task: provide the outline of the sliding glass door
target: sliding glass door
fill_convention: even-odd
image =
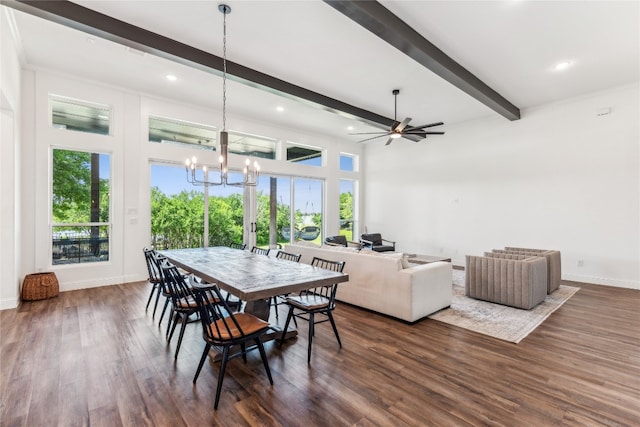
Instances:
[[[261,175],[257,187],[193,186],[186,181],[184,167],[169,165],[152,164],[151,169],[151,234],[153,247],[159,249],[171,249],[210,246],[226,246],[233,242],[245,242],[249,248],[253,246],[280,248],[289,243],[302,240],[320,244],[322,240],[323,202],[323,181],[317,179]],[[229,173],[229,181],[238,181],[242,179],[242,174]]]

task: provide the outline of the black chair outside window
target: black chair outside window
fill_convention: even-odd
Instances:
[[[203,338],[206,344],[193,380],[195,384],[210,350],[212,346],[222,350],[222,357],[218,375],[214,409],[217,409],[227,364],[229,360],[239,356],[243,357],[246,364],[246,352],[258,348],[264,367],[271,386],[273,382],[265,350],[260,337],[269,330],[269,323],[249,313],[233,313],[223,298],[217,285],[206,285],[202,287],[194,287],[195,296],[198,303],[203,331]],[[240,351],[230,355],[231,346],[240,346]],[[249,342],[256,343],[253,347],[246,347]]]
[[[326,245],[333,246],[354,247],[361,250],[362,244],[357,242],[347,240],[346,236],[342,235],[332,236],[326,237],[324,242]]]
[[[291,319],[299,318],[309,322],[308,345],[308,363],[310,363],[312,342],[314,334],[315,324],[329,321],[341,349],[341,342],[335,322],[332,313],[335,308],[335,300],[337,288],[337,283],[332,285],[319,287],[303,291],[299,296],[286,296],[285,303],[289,306],[289,310],[280,341],[283,342]],[[343,271],[346,262],[332,261],[314,257],[310,265],[317,267],[339,272]],[[318,321],[314,318],[317,313],[327,317]]]
[[[246,244],[242,243],[231,242],[229,245],[230,248],[244,250],[246,249]]]
[[[380,233],[371,233],[369,234],[362,234],[360,239],[363,249],[370,249],[377,252],[395,251],[395,241],[392,241],[382,238]]]

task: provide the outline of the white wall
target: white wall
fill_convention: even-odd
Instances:
[[[0,309],[17,307],[19,294],[19,286],[20,240],[18,231],[21,213],[18,197],[20,189],[20,180],[16,178],[19,172],[20,150],[19,144],[20,132],[20,90],[21,82],[19,52],[19,41],[16,37],[17,32],[11,32],[15,28],[10,20],[12,16],[5,10],[0,10],[0,24],[2,60],[0,62],[0,192],[1,196],[0,217]]]
[[[522,120],[511,122],[495,116],[445,127],[446,135],[431,137],[417,144],[403,140],[396,141],[390,146],[370,145],[365,152],[365,224],[370,232],[382,232],[383,236],[397,241],[397,248],[401,251],[451,256],[456,264],[464,265],[464,256],[506,246],[558,249],[562,254],[563,279],[640,289],[640,264],[639,87],[632,85],[523,111]],[[609,115],[597,116],[595,112],[604,107],[612,109]]]
[[[215,125],[221,114],[201,107],[160,99],[46,70],[24,70],[22,77],[22,137],[20,141],[22,158],[18,169],[24,184],[19,196],[23,213],[19,230],[22,247],[20,252],[21,264],[18,278],[32,272],[54,271],[59,281],[61,291],[108,285],[145,279],[147,274],[141,249],[150,243],[150,163],[156,161],[183,164],[183,160],[194,155],[201,157],[204,152],[175,145],[148,142],[148,115],[157,115]],[[110,154],[112,166],[112,230],[109,262],[73,265],[52,265],[50,233],[51,153],[53,148],[88,150]],[[362,147],[293,129],[276,127],[266,123],[228,115],[229,130],[256,134],[326,148],[326,167],[320,168],[272,160],[260,160],[263,174],[293,175],[323,179],[325,183],[325,233],[337,233],[339,226],[338,203],[340,178],[359,178],[359,173],[339,172],[339,156],[342,151],[361,156]],[[54,129],[50,123],[49,94],[69,97],[112,106],[112,135],[106,136]],[[232,155],[229,160],[230,168],[242,169],[242,159]],[[18,219],[3,218],[0,222],[6,228],[15,228]],[[210,163],[216,164],[215,156],[211,155]]]

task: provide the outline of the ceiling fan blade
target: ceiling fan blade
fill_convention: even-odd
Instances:
[[[413,130],[405,131],[402,133],[405,135],[423,135],[428,134],[439,135],[443,135],[446,133],[443,131],[437,131],[435,132],[431,131],[417,130],[411,129]]]
[[[402,132],[407,125],[412,119],[410,118],[405,118],[401,123],[394,128],[393,129],[394,132]]]
[[[389,138],[385,144],[385,146],[386,146],[390,145],[393,140],[393,138]]]
[[[437,123],[433,123],[419,126],[412,126],[411,129],[421,129],[438,126],[445,124],[442,122],[435,122]]]
[[[358,141],[358,142],[362,143],[363,142],[369,141],[374,139],[379,138],[383,136],[387,136],[385,135],[378,135],[376,136],[362,140]]]
[[[376,134],[381,135],[389,134],[389,132],[381,131],[379,132],[374,132],[356,133],[351,133],[347,135],[372,135]]]

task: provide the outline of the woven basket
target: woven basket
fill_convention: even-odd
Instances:
[[[23,282],[22,293],[22,300],[38,300],[56,297],[59,292],[59,284],[55,273],[51,272],[40,273],[30,274],[26,276]]]

